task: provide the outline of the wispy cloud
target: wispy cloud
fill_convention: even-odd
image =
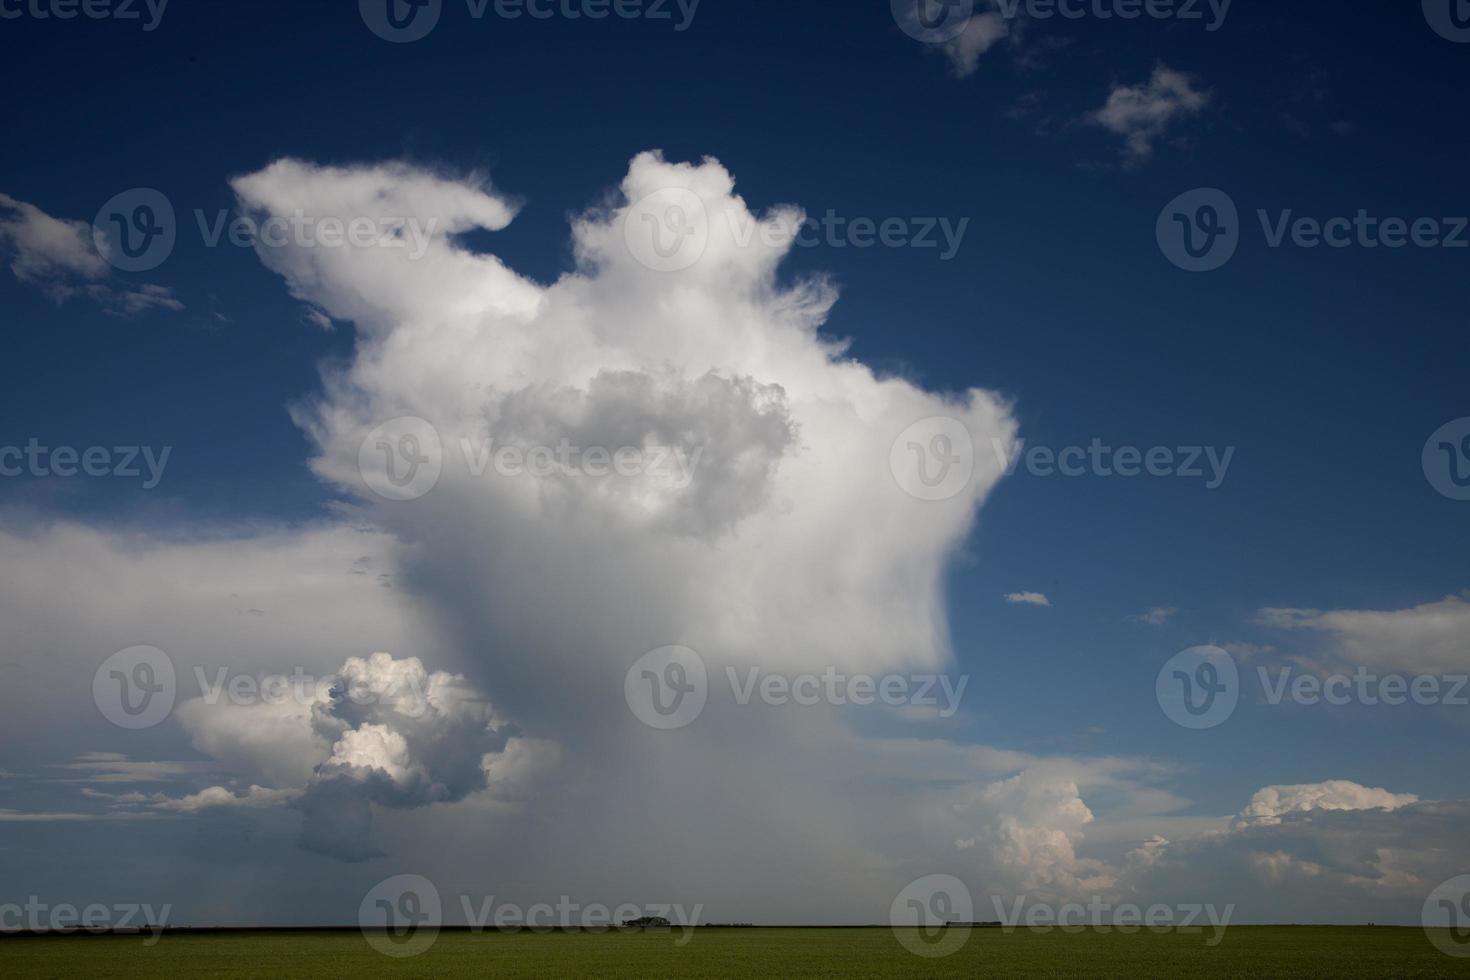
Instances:
[[[73,762],[49,765],[46,769],[57,770],[78,775],[60,777],[60,781],[99,783],[128,783],[159,782],[209,771],[209,763],[176,761],[134,761],[123,755],[114,753],[90,752],[78,756]]]
[[[183,310],[183,305],[169,288],[153,284],[124,287],[113,284],[110,266],[94,246],[91,226],[82,221],[55,218],[35,206],[0,192],[0,248],[7,256],[11,271],[18,280],[41,289],[59,304],[75,297],[84,297],[98,304],[105,312],[122,316],[132,316],[150,309]]]
[[[1257,612],[1256,623],[1270,628],[1311,631],[1326,635],[1331,641],[1326,655],[1354,664],[1393,669],[1429,671],[1465,670],[1470,664],[1470,593],[1406,609],[1385,611],[1344,609],[1327,611],[1313,609],[1265,608]]]

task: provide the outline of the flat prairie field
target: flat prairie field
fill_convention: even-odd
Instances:
[[[1454,957],[1436,948],[1423,929],[1386,927],[1238,927],[1216,936],[1209,930],[1123,933],[973,929],[955,953],[934,959],[910,952],[888,928],[703,928],[686,937],[678,931],[517,933],[442,931],[422,954],[398,959],[376,951],[362,934],[349,931],[279,931],[166,934],[150,947],[139,936],[0,937],[0,978],[186,977],[191,978],[471,977],[484,978],[711,978],[997,977],[1346,978],[1470,977],[1470,957]],[[924,946],[917,934],[906,937]]]

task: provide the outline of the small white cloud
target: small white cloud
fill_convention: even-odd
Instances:
[[[1004,595],[1005,602],[1012,604],[1029,605],[1049,608],[1053,605],[1047,596],[1038,592],[1015,592]]]
[[[1318,810],[1392,810],[1419,802],[1419,798],[1412,794],[1396,794],[1380,788],[1371,788],[1346,780],[1330,780],[1323,783],[1271,786],[1259,790],[1236,818],[1236,827],[1279,824],[1283,815]]]
[[[999,12],[987,12],[973,15],[962,33],[943,45],[943,51],[949,59],[956,75],[962,79],[975,73],[982,55],[1010,34],[1009,25]]]
[[[341,686],[319,688],[312,703],[229,705],[194,698],[180,706],[179,716],[197,748],[279,785],[267,788],[254,786],[241,797],[218,785],[179,800],[158,799],[156,808],[186,812],[221,806],[261,808],[299,802],[306,816],[301,843],[308,848],[347,860],[361,860],[376,854],[371,845],[371,806],[405,809],[455,802],[493,787],[502,796],[524,795],[538,767],[555,764],[555,744],[540,742],[518,745],[514,756],[503,760],[516,729],[497,719],[488,700],[460,675],[427,670],[418,658],[376,653],[367,658],[349,657],[337,673]]]
[[[1167,624],[1179,610],[1175,607],[1155,607],[1143,613],[1129,617],[1130,621],[1153,626],[1161,626]]]
[[[998,0],[975,0],[973,6],[977,9],[967,14],[961,28],[957,19],[958,11],[947,11],[957,16],[952,25],[960,28],[959,33],[942,41],[921,15],[929,0],[918,3],[895,5],[895,14],[901,28],[911,36],[925,41],[947,57],[956,76],[962,79],[971,75],[977,70],[980,58],[997,43],[1011,34],[1011,24],[1003,14]],[[942,33],[947,37],[950,33],[948,16]],[[933,11],[943,15],[946,11]]]
[[[92,244],[90,226],[80,221],[57,219],[30,204],[0,193],[0,238],[11,251],[11,271],[22,282],[39,284],[70,277],[92,280],[105,278],[109,272],[108,265]]]
[[[976,835],[956,842],[963,851],[967,840],[992,865],[987,877],[1013,880],[1021,890],[1072,893],[1115,887],[1116,873],[1097,860],[1080,857],[1075,850],[1084,840],[1084,830],[1096,817],[1083,800],[1077,781],[1039,767],[977,788],[973,796],[959,807],[958,813],[975,821]]]
[[[109,284],[110,268],[93,243],[91,226],[81,221],[55,218],[35,206],[0,192],[0,247],[7,255],[11,271],[19,281],[38,287],[59,304],[80,295],[94,301],[107,313],[124,316],[132,316],[149,309],[183,310],[183,305],[167,287],[144,283],[137,288],[121,288]]]
[[[1089,121],[1123,137],[1125,141],[1125,156],[1130,163],[1139,164],[1152,158],[1155,144],[1173,124],[1184,118],[1198,114],[1209,102],[1210,94],[1198,88],[1194,77],[1159,64],[1147,83],[1132,86],[1118,85],[1113,88],[1105,105],[1087,116]]]

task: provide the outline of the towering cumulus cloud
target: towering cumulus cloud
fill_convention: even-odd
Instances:
[[[505,226],[515,209],[479,179],[453,180],[397,166],[328,169],[286,159],[233,183],[244,208],[264,216],[358,216],[431,233],[419,246],[358,248],[264,247],[259,252],[299,296],[359,329],[357,359],[326,378],[325,396],[297,413],[319,447],[316,470],[371,509],[374,519],[416,548],[413,571],[494,673],[514,682],[518,712],[560,719],[622,707],[601,697],[632,656],[666,643],[685,643],[718,662],[870,668],[942,665],[949,656],[939,585],[947,557],[963,540],[999,469],[985,453],[965,491],[942,503],[920,502],[903,491],[890,472],[890,448],[904,429],[932,415],[957,417],[982,444],[1013,437],[1007,407],[981,390],[948,399],[875,374],[818,332],[836,296],[820,279],[782,285],[776,271],[799,224],[793,208],[753,216],[718,162],[684,166],[645,153],[636,158],[614,201],[574,222],[576,271],[545,287],[458,243],[455,232]],[[404,416],[427,421],[439,475],[431,491],[410,502],[384,502],[364,483],[363,460],[374,458],[373,431]],[[592,463],[507,474],[495,452],[508,447],[529,459],[558,447],[644,450],[625,470],[599,478]],[[656,251],[643,254],[640,233],[660,234],[672,214],[698,253],[680,268],[660,268]],[[595,690],[599,704],[575,703]]]
[[[464,245],[462,232],[505,227],[516,207],[479,177],[454,178],[397,165],[330,168],[287,159],[232,182],[243,209],[260,218],[368,220],[388,232],[366,247],[260,244],[258,253],[298,297],[358,330],[355,360],[326,374],[322,397],[295,410],[319,450],[312,466],[404,546],[400,581],[424,595],[455,646],[468,652],[475,680],[528,733],[558,740],[572,754],[650,750],[622,697],[624,672],[644,652],[675,643],[697,650],[717,679],[726,666],[846,672],[941,668],[950,658],[940,579],[1000,474],[996,454],[980,453],[969,483],[946,501],[924,501],[906,492],[892,473],[891,450],[904,430],[933,416],[957,419],[981,446],[1012,441],[1015,427],[1006,404],[979,389],[945,398],[846,358],[843,343],[820,333],[836,295],[824,279],[785,282],[777,273],[803,218],[795,207],[754,214],[717,161],[679,165],[647,152],[634,159],[617,193],[572,223],[576,270],[545,286]],[[714,720],[701,733],[657,744],[696,772],[719,767]],[[667,803],[644,795],[626,800],[630,813],[657,811]],[[729,713],[746,736],[770,721]],[[389,760],[392,746],[362,737],[364,751]],[[415,480],[399,494],[384,475]]]

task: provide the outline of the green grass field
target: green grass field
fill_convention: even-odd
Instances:
[[[138,937],[0,938],[0,975],[6,978],[209,977],[251,978],[334,977],[650,978],[1047,977],[1372,977],[1470,977],[1470,958],[1453,958],[1437,950],[1418,928],[1230,927],[1219,946],[1207,947],[1208,932],[1078,933],[974,930],[959,953],[940,959],[925,959],[908,952],[888,929],[702,929],[680,948],[677,932],[511,934],[444,932],[426,954],[397,960],[375,952],[359,934],[349,933],[169,935],[150,948]]]

